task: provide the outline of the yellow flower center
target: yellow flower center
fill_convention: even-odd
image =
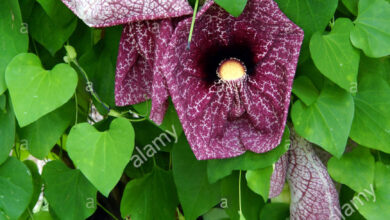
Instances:
[[[219,78],[225,81],[231,81],[243,78],[246,74],[247,70],[245,65],[239,60],[235,58],[231,58],[229,59],[223,60],[220,64],[218,70],[217,69],[217,74]]]

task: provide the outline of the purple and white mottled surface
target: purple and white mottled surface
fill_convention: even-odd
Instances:
[[[276,197],[280,192],[284,185],[286,176],[290,187],[291,194],[290,215],[290,219],[327,220],[333,220],[340,219],[340,208],[338,196],[335,186],[324,165],[316,154],[311,143],[300,137],[292,130],[290,138],[291,138],[291,146],[288,152],[282,156],[276,164],[271,179],[270,198]],[[286,160],[288,161],[285,167]]]
[[[76,0],[62,0],[74,13],[88,25],[94,27],[104,27],[124,24],[124,27],[120,43],[117,62],[115,88],[115,100],[117,106],[125,106],[140,103],[152,98],[152,108],[150,118],[158,124],[162,122],[167,105],[166,100],[168,96],[165,80],[161,72],[156,71],[156,57],[160,57],[165,54],[165,50],[173,32],[174,27],[181,17],[192,14],[193,11],[187,0]]]
[[[278,196],[282,191],[286,180],[286,176],[288,164],[288,153],[285,153],[285,154],[281,156],[277,162],[275,163],[274,170],[272,174],[270,182],[272,183],[270,185],[269,198],[273,198]]]
[[[62,0],[64,4],[68,6],[73,12],[89,26],[94,27],[105,27],[129,23],[137,21],[162,19],[180,16],[190,14],[192,13],[192,9],[187,0]]]
[[[290,99],[290,93],[303,36],[303,31],[286,17],[279,9],[276,3],[271,0],[250,0],[241,16],[237,18],[231,16],[217,5],[210,1],[206,3],[198,14],[194,31],[190,50],[186,50],[188,35],[191,23],[191,17],[179,23],[175,30],[167,52],[157,59],[162,59],[162,63],[158,67],[165,75],[170,94],[184,129],[186,136],[195,155],[200,160],[209,159],[235,157],[248,150],[261,153],[271,150],[279,144],[284,130]],[[202,68],[202,60],[211,58],[210,52],[211,48],[239,46],[244,44],[252,51],[253,73],[249,75],[244,80],[234,87],[220,81],[208,82],[207,78],[216,72],[205,72]]]
[[[115,94],[116,105],[121,106],[136,104],[152,98],[152,108],[150,118],[160,125],[163,119],[167,105],[165,101],[168,97],[168,93],[165,81],[161,71],[156,70],[159,60],[155,59],[164,55],[171,36],[173,31],[172,21],[168,19],[156,21],[146,21],[136,22],[125,25],[123,31],[119,49],[116,71]]]
[[[321,161],[316,155],[310,143],[296,135],[292,135],[291,147],[288,153],[289,154],[289,158],[287,174],[287,178],[291,191],[291,200],[290,215],[291,219],[339,219],[340,210],[339,205],[338,194],[326,168]]]

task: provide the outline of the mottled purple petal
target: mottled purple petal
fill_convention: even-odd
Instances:
[[[166,101],[168,97],[168,92],[166,86],[165,80],[162,73],[158,68],[158,64],[164,55],[171,35],[173,31],[172,23],[170,19],[163,19],[165,20],[135,22],[125,25],[120,43],[116,71],[115,94],[116,105],[121,106],[136,104],[145,101],[152,97],[152,104],[151,119],[157,123],[161,123],[167,106]]]
[[[274,170],[271,177],[270,185],[269,198],[273,198],[278,196],[282,191],[285,183],[286,181],[286,176],[288,164],[288,153],[285,153],[285,154],[281,156],[277,162],[274,167]]]
[[[192,13],[192,9],[187,0],[62,0],[64,4],[68,7],[81,19],[88,25],[94,27],[103,27],[112,26],[120,24],[124,24],[137,21],[162,19],[187,15]]]
[[[291,146],[289,152],[289,158],[287,174],[287,179],[290,187],[291,193],[290,218],[291,220],[300,219],[317,220],[340,219],[340,209],[337,190],[336,192],[334,184],[329,175],[326,168],[316,155],[310,143],[295,134],[291,131]]]
[[[288,111],[292,83],[303,37],[303,32],[282,13],[275,2],[271,0],[250,0],[241,16],[237,18],[233,17],[211,1],[207,2],[198,13],[190,49],[186,50],[188,35],[191,23],[191,18],[182,21],[176,28],[167,52],[163,59],[161,67],[167,80],[167,84],[187,138],[197,159],[205,159],[224,158],[237,156],[248,150],[261,153],[271,150],[279,144],[283,133]],[[226,50],[232,50],[244,59],[250,56],[248,73],[247,77],[231,83],[213,79],[216,75],[217,68],[209,70],[209,61],[215,58],[215,51]]]

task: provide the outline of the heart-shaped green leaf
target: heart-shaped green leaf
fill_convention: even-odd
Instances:
[[[279,0],[275,0],[278,4],[280,8],[287,16],[291,20],[304,30],[305,35],[301,50],[301,55],[300,62],[306,60],[309,56],[309,44],[311,37],[315,32],[320,31],[324,31],[329,22],[334,15],[336,9],[338,4],[338,0],[297,0],[293,1]]]
[[[134,145],[134,130],[130,122],[123,118],[116,118],[111,123],[109,130],[100,133],[95,127],[87,123],[78,124],[71,129],[67,141],[67,148],[69,155],[75,164],[87,178],[103,195],[108,196],[111,191],[119,180],[122,174],[124,169],[129,161],[133,151]]]
[[[354,22],[356,27],[351,31],[350,38],[354,46],[363,50],[366,55],[370,57],[381,57],[385,56],[390,55],[390,3],[383,0],[360,0],[358,7],[358,17]]]
[[[76,28],[77,24],[77,20],[75,17],[69,22],[65,25],[58,24],[47,15],[43,8],[39,5],[35,4],[30,17],[29,28],[29,33],[31,37],[45,47],[53,57],[57,51],[62,48],[64,44],[69,38],[72,34]],[[58,17],[60,18],[55,20],[66,19],[63,17]]]
[[[64,5],[61,1],[55,0],[37,0],[37,1],[42,7],[46,13],[54,23],[60,26],[64,26],[69,24],[75,16],[70,9],[67,8],[65,4]]]
[[[349,19],[341,18],[336,20],[334,27],[330,33],[323,35],[319,31],[312,36],[310,43],[310,50],[312,58],[316,66],[320,71],[324,75],[341,87],[345,89],[346,91],[351,92],[351,88],[356,84],[357,79],[360,55],[358,50],[353,47],[350,41],[350,31],[354,28],[352,23]]]
[[[65,164],[60,161],[51,161],[45,165],[42,174],[45,184],[45,189],[44,193],[51,207],[54,211],[56,215],[61,216],[61,219],[68,220],[85,219],[95,212],[96,208],[96,199],[97,191],[87,179],[82,174],[79,170],[72,169],[68,168]]]
[[[334,180],[341,183],[346,185],[357,192],[361,192],[365,189],[369,189],[371,183],[372,185],[374,180],[375,161],[374,157],[370,153],[369,149],[362,147],[358,147],[354,149],[354,150],[343,155],[343,157],[339,159],[333,157],[329,160],[327,165],[329,173]]]
[[[366,74],[361,79],[358,88],[358,92],[355,98],[356,111],[351,130],[350,137],[356,142],[364,146],[380,150],[389,154],[390,152],[390,85],[378,74]]]
[[[37,158],[41,159],[45,158],[56,143],[74,119],[74,109],[75,104],[73,100],[70,100],[69,102],[52,112],[44,116],[38,120],[31,124],[19,130],[19,134],[20,138],[25,144],[28,150],[31,154]]]
[[[316,102],[309,106],[307,106],[299,100],[295,102],[292,108],[291,113],[292,120],[297,133],[311,142],[319,145],[330,153],[339,158],[344,152],[351,126],[354,114],[354,103],[351,95],[336,86],[326,85],[321,92]]]
[[[178,200],[175,185],[173,180],[172,173],[155,166],[150,174],[148,174],[141,178],[130,181],[126,186],[120,206],[120,209],[122,217],[131,216],[131,220],[140,220],[175,219],[175,209],[178,204]]]
[[[0,166],[0,219],[17,219],[23,212],[27,207],[32,197],[33,191],[33,183],[31,174],[27,167],[20,161],[13,157],[9,157],[7,161]]]
[[[21,13],[19,8],[19,4],[17,0],[10,0],[6,1],[2,1],[0,7],[0,95],[6,90],[5,77],[5,70],[8,64],[12,59],[15,56],[20,53],[27,51],[28,47],[28,38],[27,27],[22,21]]]
[[[18,55],[11,61],[6,70],[6,82],[9,89],[16,117],[21,127],[23,127],[37,120],[43,116],[65,104],[72,96],[74,94],[77,84],[78,78],[77,74],[73,68],[66,64],[58,64],[50,71],[44,70],[39,59],[36,55],[28,53],[23,53]]]

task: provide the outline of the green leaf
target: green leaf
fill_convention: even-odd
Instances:
[[[375,159],[367,148],[357,147],[352,151],[345,154],[339,159],[332,157],[328,162],[328,171],[332,178],[336,181],[345,184],[357,192],[361,192],[365,189],[369,189],[370,186],[374,181]]]
[[[72,220],[81,219],[85,219],[94,213],[96,209],[96,201],[97,191],[87,179],[82,174],[79,170],[72,169],[68,168],[65,164],[60,161],[51,161],[44,166],[42,174],[45,184],[44,194],[49,203],[50,206],[61,219],[67,219]]]
[[[20,219],[28,219],[31,213],[37,202],[42,191],[43,181],[40,175],[37,165],[34,161],[30,160],[26,160],[22,162],[27,166],[27,167],[32,175],[33,184],[33,188],[32,199],[31,199],[27,209],[23,214]]]
[[[294,1],[276,0],[281,10],[295,23],[299,26],[304,29],[306,35],[310,38],[313,33],[319,31],[324,30],[331,18],[332,18],[337,7],[338,1],[336,0],[326,1],[328,0],[310,0]]]
[[[6,95],[4,94],[2,95],[0,95],[0,112],[3,113],[7,112],[6,107],[6,100],[7,102],[6,97]]]
[[[0,166],[0,219],[16,219],[22,214],[29,204],[32,197],[33,189],[33,185],[31,173],[25,165],[14,157],[10,157],[7,161]]]
[[[174,127],[178,137],[182,134],[183,130],[179,119],[176,111],[172,102],[170,100],[168,108],[165,115],[164,114],[164,119],[161,125],[157,125],[160,129],[164,131],[169,130],[173,130]],[[151,100],[146,100],[148,101],[137,104],[131,106],[141,115],[147,115],[151,110]],[[149,119],[149,121],[155,124],[154,122]]]
[[[40,211],[36,213],[34,213],[33,218],[35,220],[53,220],[53,218],[48,211]]]
[[[261,211],[260,215],[260,219],[273,220],[285,220],[289,218],[290,216],[289,208],[289,204],[283,203],[267,203],[263,208]]]
[[[353,15],[357,15],[358,13],[358,4],[359,0],[342,0],[342,2],[345,6]]]
[[[202,216],[203,218],[203,220],[230,220],[229,216],[226,213],[223,209],[219,208],[214,208],[209,211],[209,212]]]
[[[118,27],[113,27],[105,29],[105,38],[92,48],[80,57],[80,65],[84,68],[93,84],[93,88],[104,102],[110,106],[115,106],[115,93],[115,77],[116,61],[118,53],[119,43],[122,28]],[[99,103],[94,100],[95,105],[102,114],[105,114],[107,110],[103,108]]]
[[[314,103],[318,97],[319,96],[319,92],[315,86],[310,79],[306,76],[298,76],[294,81],[292,92],[301,100],[307,105],[310,105]]]
[[[79,59],[79,64],[82,65],[80,59],[84,54],[92,49],[94,45],[93,37],[90,37],[96,32],[101,32],[104,30],[102,29],[93,29],[87,26],[82,20],[78,19],[77,23],[77,27],[68,40],[70,45],[76,49],[77,55]],[[108,29],[104,29],[106,34],[106,31],[110,29],[111,28],[106,28]],[[98,35],[100,37],[101,35],[102,34]],[[117,50],[120,47],[118,46]]]
[[[32,14],[29,20],[29,32],[32,38],[38,42],[46,48],[50,52],[52,56],[60,49],[62,48],[64,44],[68,39],[74,31],[77,25],[77,19],[75,18],[69,23],[67,25],[63,26],[52,21],[51,19],[45,12],[39,4],[35,4]]]
[[[356,85],[359,65],[360,54],[358,50],[353,47],[350,41],[350,31],[354,28],[352,23],[349,19],[341,18],[336,20],[335,24],[331,32],[323,35],[319,31],[313,35],[310,42],[310,50],[312,58],[316,66],[320,71],[324,75],[341,87],[345,89],[346,91],[351,92],[351,86]]]
[[[134,130],[130,122],[124,118],[116,118],[111,123],[109,130],[101,132],[88,123],[82,123],[75,126],[70,131],[67,141],[67,149],[70,157],[75,164],[87,178],[101,193],[107,197],[119,180],[126,166],[130,159],[134,146]]]
[[[327,85],[322,91],[316,102],[309,106],[305,106],[300,100],[294,103],[291,111],[291,115],[294,126],[298,134],[311,142],[320,146],[330,153],[339,158],[343,154],[348,138],[354,114],[354,103],[351,95],[335,86]]]
[[[14,145],[15,137],[15,117],[12,108],[10,100],[6,103],[6,110],[5,112],[1,110],[0,111],[0,160],[0,164],[7,160],[11,150]],[[6,97],[5,95],[2,96]]]
[[[175,186],[171,172],[166,171],[158,167],[154,167],[153,171],[141,178],[132,180],[127,184],[123,194],[122,200],[120,205],[120,209],[122,217],[131,216],[132,220],[175,219],[175,210],[178,204],[178,201]]]
[[[363,190],[364,196],[358,194],[354,196],[360,198],[354,200],[354,204],[356,205],[356,209],[366,218],[372,220],[381,220],[390,218],[390,211],[388,208],[388,204],[390,204],[390,166],[389,166],[377,161],[375,169],[375,193],[373,193],[373,185],[368,189]]]
[[[356,107],[355,111],[355,115],[352,126],[350,136],[354,141],[364,146],[380,150],[390,154],[390,87],[379,75],[373,74],[363,76],[358,87],[358,92],[355,98],[355,103]]]
[[[389,85],[390,85],[390,57],[378,58],[375,59],[364,56],[362,56],[359,69],[359,81],[366,75],[378,74],[379,75],[384,79],[386,80]]]
[[[13,57],[20,53],[27,51],[28,47],[28,36],[27,31],[22,20],[18,0],[8,0],[6,1],[1,1],[0,4],[0,95],[7,89],[5,81],[5,70],[9,62],[11,61]]]
[[[239,172],[235,170],[231,175],[221,180],[221,202],[220,206],[225,209],[226,213],[229,215],[231,220],[240,220],[240,218],[244,217],[249,220],[259,219],[258,218],[261,209],[264,205],[264,202],[262,198],[249,189],[245,178],[241,178],[241,197],[242,215],[239,214],[239,186],[238,188]]]
[[[72,22],[75,17],[75,16],[61,1],[57,0],[37,0],[37,1],[42,7],[46,13],[54,23],[60,26],[64,26],[67,25]]]
[[[178,141],[177,133],[175,129],[170,129],[164,132],[152,122],[146,119],[145,121],[134,123],[134,127],[136,139],[136,146],[143,150],[147,152],[148,146],[152,145],[155,149],[159,149],[162,151],[169,152],[172,148],[173,143]]]
[[[291,201],[291,194],[290,189],[288,184],[284,184],[284,186],[281,192],[278,196],[271,199],[272,202],[275,203],[288,203],[288,205]]]
[[[358,18],[354,21],[355,27],[351,32],[350,38],[354,46],[363,50],[366,55],[370,57],[381,57],[385,56],[390,55],[390,3],[383,0],[360,0],[358,8]]]
[[[288,149],[290,144],[289,133],[288,127],[286,126],[281,142],[278,147],[266,153],[258,154],[248,151],[242,155],[233,158],[208,160],[207,169],[209,183],[213,183],[218,180],[231,174],[233,170],[251,170],[263,168],[267,167],[275,163]]]
[[[19,133],[21,140],[25,140],[29,152],[35,157],[40,159],[44,159],[65,131],[69,126],[73,120],[75,115],[74,108],[75,110],[75,104],[72,100],[64,105],[52,112],[44,116],[38,120],[31,124],[21,129]]]
[[[244,10],[247,3],[247,0],[215,0],[215,4],[216,3],[230,14],[236,17],[240,16],[243,11]]]
[[[248,185],[249,188],[254,192],[262,196],[265,202],[266,200],[267,202],[270,189],[270,184],[271,178],[273,171],[273,166],[268,167],[255,170],[248,170],[246,173],[246,178]]]
[[[351,202],[354,202],[353,198],[355,194],[355,191],[354,191],[347,186],[345,185],[341,185],[341,188],[339,194],[339,203],[341,204],[341,208],[343,216],[347,218],[345,219],[352,220],[366,220],[357,210],[356,211],[354,206],[353,208],[353,203]]]
[[[0,65],[0,96],[7,88],[4,77],[5,69],[14,56],[20,53],[27,51],[28,45],[28,36],[27,31],[24,25],[20,11],[18,0],[10,0],[6,1],[1,1],[0,6]]]
[[[287,16],[290,19],[296,24],[304,30],[305,35],[303,43],[301,50],[301,60],[306,59],[309,55],[309,44],[311,37],[315,32],[320,31],[320,32],[324,31],[335,12],[338,4],[338,0],[296,0],[292,1],[288,0],[275,0],[278,4],[280,8]]]
[[[6,110],[7,104],[7,95],[6,97],[3,93],[3,95],[0,95],[0,112],[3,113],[7,112],[7,108]]]
[[[179,142],[174,146],[172,154],[173,174],[177,189],[180,202],[183,208],[186,220],[193,220],[205,213],[220,202],[220,183],[209,184],[207,176],[207,161],[198,161],[191,150],[187,141],[184,135],[179,138]]]
[[[34,9],[34,5],[36,1],[37,0],[19,0],[19,3],[22,16],[22,19],[25,20],[30,17],[33,7]],[[26,29],[27,31],[27,27],[26,25]]]
[[[16,56],[7,67],[6,74],[6,80],[10,93],[16,117],[21,127],[28,125],[45,115],[63,105],[71,98],[75,91],[77,85],[78,77],[73,68],[66,64],[59,64],[49,71],[42,68],[40,60],[36,55],[29,53],[24,53]]]
[[[317,90],[321,91],[323,88],[327,80],[324,76],[317,68],[314,64],[311,58],[297,67],[297,76],[303,76],[308,77],[315,86],[316,90]]]

